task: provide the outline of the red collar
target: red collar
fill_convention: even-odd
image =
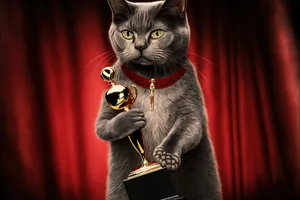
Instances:
[[[169,87],[175,83],[185,74],[186,70],[184,67],[181,67],[175,71],[172,75],[163,78],[159,78],[155,79],[155,87],[156,89]],[[143,77],[139,75],[124,65],[122,65],[121,68],[124,74],[132,81],[136,84],[140,86],[148,89],[150,86],[150,81],[151,79]]]

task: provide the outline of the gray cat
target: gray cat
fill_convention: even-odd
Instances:
[[[156,161],[174,173],[172,179],[180,195],[187,200],[221,200],[221,186],[213,149],[207,127],[207,120],[203,97],[193,66],[186,56],[190,37],[190,32],[186,12],[186,0],[171,0],[142,3],[135,3],[123,0],[108,0],[112,12],[113,20],[109,32],[111,44],[118,58],[117,62],[112,66],[116,72],[116,82],[125,85],[130,85],[135,82],[128,77],[121,66],[126,66],[126,69],[148,79],[159,79],[171,76],[184,66],[185,73],[171,85],[163,88],[156,88],[154,94],[154,108],[152,112],[149,97],[149,89],[137,84],[139,93],[136,101],[128,112],[118,112],[109,107],[103,99],[96,123],[96,132],[98,137],[109,142],[109,167],[106,200],[129,200],[122,182],[134,168],[141,164],[140,158],[128,141],[127,136],[140,129],[144,137],[147,151],[146,155],[149,160]]]

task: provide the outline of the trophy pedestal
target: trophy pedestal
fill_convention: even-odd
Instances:
[[[165,169],[161,169],[156,171],[143,175],[137,177],[124,180],[123,182],[129,198],[131,200],[183,200],[183,198],[178,195],[174,186],[172,182],[171,181],[169,172]]]

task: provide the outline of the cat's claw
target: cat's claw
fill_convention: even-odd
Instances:
[[[153,154],[156,160],[162,167],[166,167],[168,169],[166,170],[174,171],[180,166],[181,162],[180,156],[176,153],[172,153],[166,152],[161,148],[156,148]]]

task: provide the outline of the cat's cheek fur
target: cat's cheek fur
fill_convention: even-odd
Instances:
[[[181,27],[177,29],[177,34],[182,36],[186,37],[190,35],[190,32],[188,28],[184,27]]]
[[[173,33],[169,31],[167,32],[166,32],[162,38],[155,41],[155,42],[158,47],[158,48],[162,49],[166,49],[173,43],[174,39],[175,38],[174,33]]]
[[[127,48],[130,44],[131,42],[132,44],[132,40],[128,40],[124,39],[122,35],[120,34],[122,33],[116,32],[115,32],[114,36],[114,40],[120,49],[123,50]]]

